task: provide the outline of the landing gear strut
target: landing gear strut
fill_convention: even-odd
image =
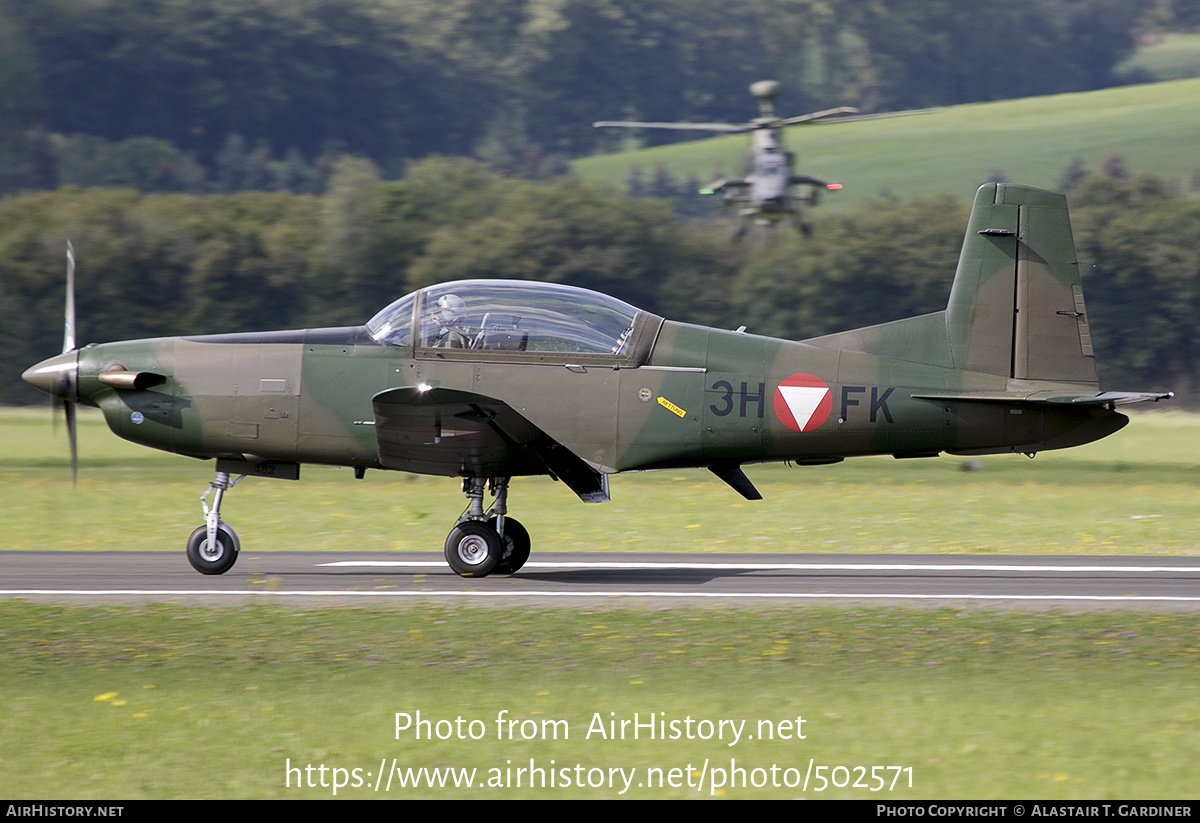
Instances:
[[[225,573],[235,564],[241,543],[233,529],[220,520],[220,507],[225,491],[240,482],[246,475],[241,475],[232,482],[228,473],[219,471],[201,498],[201,504],[206,524],[196,529],[188,539],[186,552],[188,560],[197,571],[211,575]],[[210,509],[207,500],[210,494],[214,495],[213,504]]]
[[[482,577],[492,573],[510,574],[519,570],[529,557],[531,544],[528,532],[518,521],[507,516],[508,477],[491,478],[474,477],[463,479],[463,490],[468,499],[468,507],[448,536],[445,545],[445,557],[452,570],[464,577]],[[483,502],[485,485],[495,500],[490,512],[485,512]]]

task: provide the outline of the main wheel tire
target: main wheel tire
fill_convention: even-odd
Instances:
[[[462,577],[484,577],[494,571],[503,553],[503,547],[498,533],[488,524],[480,521],[464,521],[451,530],[445,542],[445,559],[453,571]]]
[[[236,534],[227,524],[221,521],[218,525],[216,544],[210,551],[208,543],[207,526],[201,526],[192,533],[187,543],[186,555],[192,567],[203,574],[212,575],[223,574],[235,565],[240,548],[240,543]]]
[[[511,574],[523,567],[531,554],[531,539],[527,529],[518,521],[506,515],[505,522],[504,547],[503,554],[495,569],[496,574]],[[488,523],[495,531],[496,525],[496,516],[488,519]]]

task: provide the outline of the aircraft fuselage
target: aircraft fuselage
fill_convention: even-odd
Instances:
[[[933,456],[940,452],[1037,451],[1077,431],[1068,446],[1105,436],[1125,423],[1124,415],[1104,409],[1035,409],[1016,402],[960,406],[912,397],[929,392],[1006,391],[1009,381],[1001,377],[666,321],[645,363],[632,367],[554,363],[486,363],[448,360],[440,350],[411,351],[378,344],[359,328],[157,339],[94,345],[79,350],[79,399],[102,409],[109,427],[119,436],[141,444],[186,455],[381,468],[371,398],[384,391],[423,383],[465,388],[511,406],[541,430],[604,473],[643,469],[773,461],[824,462],[855,455]],[[144,391],[125,391],[99,383],[98,376],[117,367],[166,375],[166,383]],[[448,421],[419,435],[446,443],[474,436],[475,421]],[[461,461],[450,461],[430,473],[460,474]],[[410,467],[390,467],[429,472],[427,458]]]

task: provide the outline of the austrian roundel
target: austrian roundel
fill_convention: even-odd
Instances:
[[[810,374],[794,374],[781,381],[774,393],[773,404],[774,411],[779,420],[790,429],[800,432],[807,432],[816,429],[826,421],[832,409],[832,395],[828,386],[819,378]]]

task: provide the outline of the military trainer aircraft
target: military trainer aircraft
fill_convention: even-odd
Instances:
[[[790,216],[795,227],[808,235],[812,229],[802,218],[802,205],[817,205],[820,190],[838,191],[842,185],[794,173],[794,154],[785,150],[782,137],[783,129],[788,126],[859,119],[870,119],[928,112],[919,110],[857,116],[858,108],[842,107],[782,119],[775,114],[774,103],[780,87],[778,81],[764,80],[752,84],[749,91],[759,102],[760,116],[742,124],[626,121],[597,121],[593,127],[642,128],[733,133],[752,132],[753,140],[750,158],[751,172],[743,178],[728,178],[714,181],[699,191],[703,194],[722,194],[725,207],[737,206],[740,219],[737,236],[744,234],[748,219],[768,224]],[[808,187],[803,194],[795,194],[793,189],[801,186]]]
[[[239,538],[219,517],[223,494],[245,476],[297,479],[302,462],[393,470],[461,478],[468,504],[444,542],[445,559],[463,577],[516,572],[530,555],[530,535],[507,511],[509,483],[514,476],[551,475],[586,502],[606,501],[612,473],[662,468],[705,467],[748,500],[761,497],[741,467],[770,460],[825,465],[851,456],[889,454],[898,458],[1015,453],[1070,447],[1108,436],[1128,423],[1118,405],[1169,398],[1171,394],[1100,391],[1065,196],[1015,185],[986,184],[977,193],[945,311],[797,342],[669,321],[602,294],[561,285],[495,280],[453,282],[417,290],[386,307],[364,326],[139,340],[74,347],[71,312],[65,352],[28,369],[23,379],[67,404],[97,405],[114,433],[129,440],[186,456],[215,459],[215,477],[201,501],[205,519],[187,541],[187,558],[203,574],[221,574],[235,565]]]

